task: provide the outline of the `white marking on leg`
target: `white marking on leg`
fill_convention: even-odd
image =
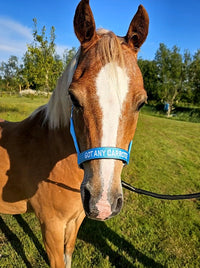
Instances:
[[[69,254],[64,254],[64,256],[65,268],[71,268],[71,256],[67,255]]]
[[[115,62],[110,62],[103,67],[98,74],[96,82],[97,94],[99,98],[99,102],[102,112],[103,117],[102,120],[102,134],[101,146],[111,146],[116,147],[117,139],[117,135],[122,106],[127,95],[129,87],[129,79],[125,70],[118,66]],[[96,206],[99,211],[99,218],[106,219],[111,213],[111,209],[110,205],[108,201],[108,193],[110,184],[113,177],[114,168],[115,164],[115,160],[111,159],[107,160],[101,159],[100,173],[101,179],[103,186],[103,190],[102,195],[99,201]]]

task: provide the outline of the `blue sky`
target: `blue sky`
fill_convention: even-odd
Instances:
[[[159,43],[163,42],[170,48],[174,45],[180,46],[182,54],[186,48],[193,54],[200,48],[200,21],[199,17],[200,9],[200,1],[196,0],[187,1],[183,0],[121,0],[90,0],[91,7],[95,18],[97,28],[102,27],[113,31],[118,35],[122,36],[126,34],[130,22],[136,11],[139,4],[143,4],[149,14],[150,22],[149,35],[139,54],[143,59],[153,59],[156,51],[159,47]],[[26,49],[26,44],[32,42],[32,30],[33,24],[32,19],[37,18],[39,28],[45,25],[48,33],[52,25],[56,27],[56,36],[57,52],[61,55],[65,48],[78,47],[79,43],[77,40],[73,31],[73,18],[75,10],[79,0],[36,0],[32,1],[18,0],[6,0],[0,2],[0,61],[6,61],[10,55],[14,55],[22,57]]]

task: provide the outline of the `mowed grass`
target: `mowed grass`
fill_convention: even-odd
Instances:
[[[72,267],[82,268],[95,267],[101,268],[122,267],[175,267],[200,267],[200,204],[199,200],[179,201],[163,201],[135,194],[124,189],[124,205],[120,214],[112,219],[105,222],[99,222],[86,219],[80,229],[73,258]],[[200,191],[200,124],[176,121],[146,115],[141,112],[136,133],[134,139],[130,164],[124,168],[122,179],[136,187],[167,194],[182,194]],[[41,236],[39,224],[33,213],[15,216],[1,215],[0,222],[0,267],[48,267]],[[47,101],[47,99],[33,99],[13,97],[11,98],[0,98],[0,117],[11,120],[21,120],[37,107]]]
[[[9,121],[18,121],[22,120],[28,116],[30,114],[38,107],[48,102],[48,98],[46,97],[31,96],[29,97],[22,97],[15,95],[14,96],[10,96],[0,97],[0,117]]]

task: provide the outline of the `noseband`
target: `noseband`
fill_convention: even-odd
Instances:
[[[73,139],[75,148],[77,153],[78,160],[78,164],[82,169],[82,163],[92,160],[103,159],[113,159],[120,160],[126,165],[129,163],[131,147],[132,147],[132,141],[129,143],[128,150],[123,149],[116,147],[100,147],[92,148],[82,152],[80,152],[76,136],[73,120],[73,105],[71,109],[70,126],[70,132]]]

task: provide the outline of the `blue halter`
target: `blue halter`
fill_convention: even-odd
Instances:
[[[70,125],[70,132],[73,139],[75,148],[77,153],[78,160],[78,164],[81,168],[81,164],[87,161],[93,160],[96,159],[115,159],[120,160],[124,162],[124,164],[128,164],[129,163],[131,147],[132,147],[132,140],[130,143],[127,151],[123,149],[115,147],[98,147],[86,150],[87,151],[80,152],[78,144],[76,137],[74,125],[73,120],[73,105],[71,110]]]

